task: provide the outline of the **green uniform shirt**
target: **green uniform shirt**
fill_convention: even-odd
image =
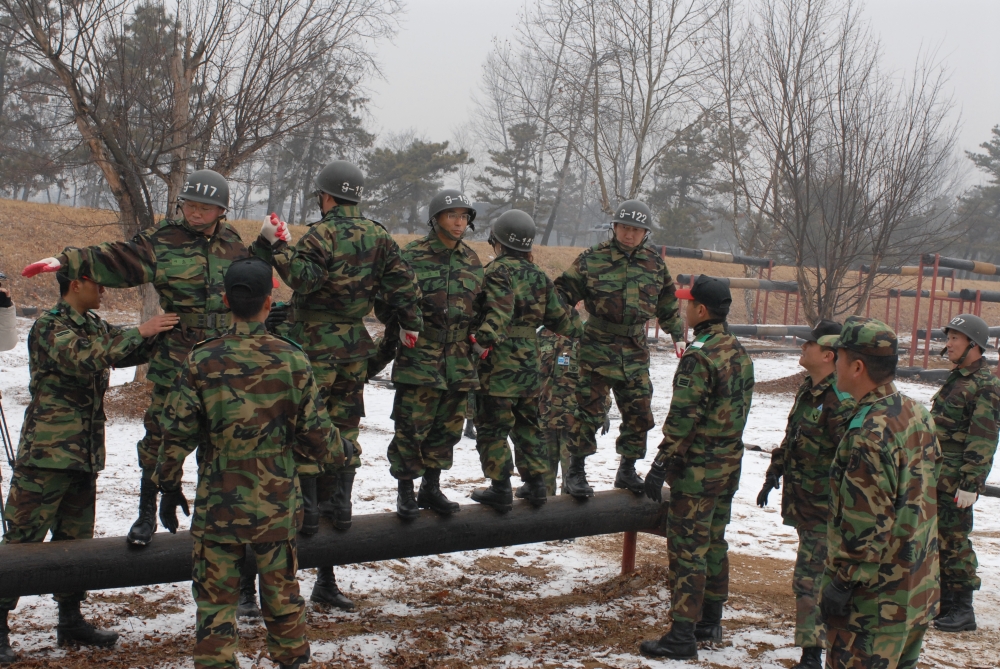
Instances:
[[[156,475],[159,485],[170,488],[180,485],[184,458],[197,447],[199,472],[191,531],[196,538],[221,543],[261,543],[293,540],[302,513],[295,462],[325,462],[330,458],[333,429],[327,412],[321,402],[307,355],[292,342],[269,334],[263,323],[239,323],[223,336],[202,342],[192,351],[177,382],[166,399],[163,416],[163,444]]]
[[[931,412],[944,458],[938,485],[939,490],[953,497],[958,489],[969,492],[981,492],[992,467],[998,440],[998,421],[1000,417],[1000,381],[987,366],[985,359],[981,358],[968,366],[952,370],[945,383],[933,398]]]
[[[836,389],[834,373],[814,384],[808,375],[798,390],[789,417],[784,438],[780,446],[772,452],[771,462],[768,472],[784,478],[782,493],[782,515],[784,524],[814,532],[825,532],[829,511],[830,487],[830,468],[836,451],[854,411],[856,403],[850,395]]]
[[[555,334],[546,328],[539,332],[541,389],[539,401],[539,414],[545,429],[550,431],[571,430],[575,418],[577,385],[579,376],[578,351],[579,341]]]
[[[150,347],[135,328],[125,330],[112,326],[92,312],[81,314],[61,299],[56,307],[42,314],[30,330],[28,337],[31,400],[26,410],[16,462],[17,466],[90,472],[95,473],[105,468],[105,427],[104,396],[108,386],[111,368],[133,366],[147,361]]]
[[[663,437],[656,460],[667,464],[667,480],[672,491],[687,495],[718,496],[732,495],[738,489],[743,451],[742,435],[751,405],[754,382],[753,362],[738,340],[727,331],[724,321],[705,321],[694,327],[695,338],[680,360],[674,375],[671,405],[663,427]]]
[[[569,306],[574,307],[582,300],[590,318],[581,341],[580,366],[585,373],[593,370],[610,379],[624,380],[649,367],[648,345],[644,326],[651,318],[658,317],[661,328],[670,333],[674,341],[682,341],[682,328],[673,280],[663,260],[654,249],[642,244],[630,254],[622,252],[615,240],[608,240],[584,251],[555,283],[561,295]],[[633,326],[642,331],[634,335],[616,335],[598,328],[594,317],[613,324]]]
[[[838,448],[830,474],[831,493],[830,516],[827,534],[828,555],[824,579],[826,584],[834,577],[854,587],[846,619],[832,619],[827,623],[833,628],[901,635],[916,627],[926,627],[936,614],[939,595],[939,570],[937,512],[937,484],[941,455],[931,416],[922,405],[900,394],[891,382],[878,387],[862,398]]]
[[[137,234],[129,241],[110,242],[84,248],[66,248],[59,258],[70,278],[78,279],[85,275],[105,287],[122,288],[152,283],[159,296],[160,306],[166,313],[191,314],[215,314],[228,318],[229,309],[223,303],[225,273],[232,262],[247,257],[248,252],[234,228],[224,221],[220,221],[214,234],[210,238],[194,230],[183,220],[163,220],[152,227]],[[156,385],[170,386],[188,353],[197,342],[225,331],[228,322],[221,320],[215,327],[203,328],[181,324],[159,339],[151,360],[147,378]]]
[[[482,393],[500,397],[521,397],[538,395],[541,388],[537,329],[543,325],[553,332],[578,339],[583,328],[577,311],[563,302],[552,282],[538,266],[526,258],[502,255],[487,266],[483,292],[478,300],[476,338],[483,348],[493,347],[491,353],[479,365],[479,377]]]
[[[290,338],[302,345],[313,362],[323,361],[341,364],[367,359],[375,353],[376,348],[362,320],[371,312],[376,295],[381,297],[397,315],[398,323],[408,330],[420,331],[423,325],[419,309],[420,291],[413,272],[402,258],[397,244],[381,225],[362,216],[358,206],[337,206],[332,209],[293,246],[279,240],[273,247],[265,240],[254,242],[252,252],[272,263],[282,278],[294,291],[290,320],[294,321],[288,331]],[[315,312],[295,315],[296,310]]]

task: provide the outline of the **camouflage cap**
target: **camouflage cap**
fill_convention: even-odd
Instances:
[[[897,356],[897,337],[893,330],[886,324],[876,319],[851,316],[846,319],[841,332],[836,341],[832,343],[832,348],[845,348],[863,355],[880,356]]]
[[[839,335],[824,335],[816,339],[815,343],[822,347],[831,348],[836,348]]]

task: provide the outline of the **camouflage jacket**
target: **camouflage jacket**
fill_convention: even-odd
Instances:
[[[933,398],[931,412],[944,459],[938,485],[939,490],[952,496],[960,489],[969,492],[981,492],[992,467],[998,441],[998,421],[1000,417],[1000,381],[989,368],[984,359],[980,359],[968,366],[952,370],[945,383]]]
[[[252,253],[270,262],[294,292],[288,332],[290,338],[301,344],[313,362],[324,361],[340,364],[368,359],[377,351],[362,319],[371,312],[377,294],[384,299],[406,329],[420,331],[423,325],[419,308],[420,292],[413,272],[402,258],[397,244],[381,225],[362,216],[358,206],[337,206],[332,209],[294,245],[279,241],[272,247],[265,239],[258,239],[251,247]]]
[[[768,472],[784,478],[782,493],[782,515],[784,524],[810,531],[825,532],[829,511],[830,485],[830,468],[839,443],[854,412],[855,402],[852,397],[836,389],[834,373],[814,384],[808,375],[798,390],[789,416],[784,439],[779,447],[773,451]]]
[[[228,326],[229,310],[223,303],[224,275],[233,261],[246,257],[248,252],[234,228],[222,220],[210,238],[194,230],[183,220],[162,220],[151,228],[140,232],[127,242],[110,242],[84,248],[66,248],[59,258],[70,278],[77,279],[84,275],[107,287],[119,288],[139,286],[151,282],[159,295],[161,308],[168,313],[178,313],[193,318],[200,314],[219,314],[219,323],[209,327],[183,323],[158,340],[158,345],[150,362],[148,378],[153,384],[170,387],[186,356],[197,342],[225,331]]]
[[[482,393],[502,397],[536,396],[540,390],[538,328],[543,325],[556,333],[575,338],[579,338],[583,328],[577,311],[563,302],[552,282],[538,266],[526,258],[502,255],[487,266],[483,291],[478,298],[475,337],[481,346],[492,349],[488,357],[480,362],[479,377]]]
[[[28,336],[31,400],[26,410],[16,462],[17,466],[78,471],[97,473],[105,468],[105,424],[104,399],[112,367],[127,367],[147,362],[155,339],[144,340],[137,328],[124,330],[110,325],[92,312],[81,314],[61,299],[56,307],[42,314],[34,324]]]
[[[468,336],[475,312],[476,300],[482,289],[484,271],[477,254],[462,241],[452,250],[441,242],[434,231],[425,237],[414,241],[403,248],[402,255],[416,275],[421,295],[420,307],[423,320],[423,329],[414,348],[398,346],[398,318],[381,297],[375,303],[376,316],[386,325],[386,333],[379,345],[379,358],[395,359],[392,374],[392,382],[446,390],[461,391],[478,390],[479,383]]]
[[[578,353],[579,341],[562,336],[544,328],[539,333],[539,362],[542,384],[539,400],[539,415],[544,426],[551,430],[572,430],[577,405],[576,393],[579,374]]]
[[[626,379],[649,367],[649,356],[645,325],[651,318],[658,317],[661,328],[670,333],[674,341],[682,340],[682,325],[679,315],[674,283],[664,262],[655,250],[644,244],[630,254],[623,253],[614,240],[608,240],[584,251],[554,284],[569,306],[574,307],[582,300],[590,317],[581,340],[580,365],[585,372],[593,370],[611,379]],[[629,330],[623,334],[615,334],[607,330]]]
[[[667,464],[667,480],[672,491],[688,495],[709,496],[730,496],[738,489],[743,451],[742,435],[751,405],[754,382],[753,362],[735,336],[729,334],[724,321],[705,321],[694,327],[694,339],[679,362],[673,380],[673,393],[669,411],[663,427],[663,437],[656,460]]]
[[[267,333],[263,323],[238,323],[222,336],[202,342],[194,348],[165,403],[163,418],[163,443],[155,480],[169,490],[181,484],[183,463],[187,455],[198,448],[198,481],[191,530],[196,538],[223,543],[256,543],[286,541],[294,538],[303,513],[295,462],[330,462],[333,427],[320,399],[307,355],[293,343]]]
[[[926,627],[937,613],[939,598],[939,570],[937,508],[937,483],[941,454],[930,413],[920,404],[898,393],[892,381],[873,390],[858,402],[857,409],[839,446],[830,472],[831,498],[827,536],[828,552],[823,587],[834,577],[854,587],[848,616],[827,621],[831,628],[902,635],[915,627]]]

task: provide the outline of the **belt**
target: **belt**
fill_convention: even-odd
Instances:
[[[295,322],[321,322],[346,325],[362,324],[362,319],[358,318],[347,318],[325,310],[314,310],[298,308],[293,307],[290,311],[289,316],[289,320]]]
[[[469,332],[468,328],[450,329],[440,329],[426,326],[419,332],[419,338],[438,343],[452,343],[465,340],[468,336]]]
[[[510,338],[518,338],[537,339],[537,331],[535,327],[527,326],[512,326],[514,327],[509,327],[506,334]]]
[[[200,313],[184,313],[178,314],[180,324],[187,327],[197,329],[221,329],[229,327],[232,322],[231,314],[227,313],[213,312],[204,312]]]
[[[646,333],[646,323],[640,323],[628,325],[624,324],[616,324],[596,316],[591,315],[586,322],[586,325],[591,326],[603,332],[618,336],[629,337],[637,337]]]
[[[940,442],[941,451],[945,453],[951,453],[955,454],[964,453],[966,449],[965,444],[956,441],[944,440]]]

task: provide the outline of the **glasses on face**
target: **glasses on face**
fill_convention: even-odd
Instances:
[[[470,219],[470,215],[467,213],[462,213],[450,211],[442,214],[445,219],[449,221],[459,221],[467,223]]]
[[[216,206],[208,204],[189,202],[191,201],[183,201],[182,208],[186,211],[193,213],[200,213],[207,214],[212,212]]]

